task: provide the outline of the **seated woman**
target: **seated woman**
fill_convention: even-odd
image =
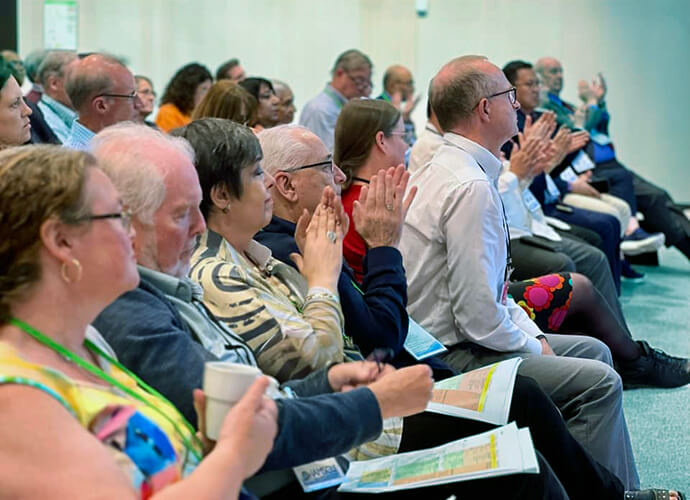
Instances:
[[[143,123],[150,127],[157,128],[154,122],[145,119],[153,112],[156,98],[156,93],[154,89],[152,80],[146,76],[140,75],[135,75],[135,82],[137,86],[137,93],[141,101],[142,105],[139,110],[136,122]]]
[[[644,386],[675,387],[690,383],[690,360],[671,356],[657,349],[652,349],[646,341],[634,341],[626,324],[619,321],[604,298],[587,277],[576,273],[561,273],[509,284],[508,291],[542,330],[557,333],[586,333],[604,342],[610,349],[617,369],[627,388]],[[385,101],[362,100],[352,101],[345,105],[339,116],[334,133],[334,161],[347,176],[342,197],[343,206],[351,221],[343,245],[344,257],[360,280],[363,260],[366,253],[366,243],[356,230],[358,213],[357,205],[364,202],[369,193],[377,193],[377,186],[387,183],[406,187],[408,174],[390,167],[403,164],[407,146],[403,139],[404,127],[400,111]]]
[[[255,122],[258,105],[257,100],[243,88],[239,85],[229,80],[220,80],[213,85],[194,111],[192,115],[192,120],[197,120],[208,117],[228,119],[244,125]]]
[[[113,359],[112,350],[89,324],[108,303],[138,284],[128,211],[123,210],[117,192],[91,155],[53,146],[29,146],[0,152],[0,370],[0,498],[78,498],[93,491],[106,498],[198,498],[237,497],[243,480],[259,469],[272,445],[277,426],[276,404],[262,396],[269,382],[262,376],[227,416],[218,443],[200,465],[203,448],[193,429],[169,402]],[[26,204],[27,192],[32,194],[32,203]]]
[[[0,150],[8,147],[25,144],[31,139],[31,129],[29,117],[33,113],[25,102],[23,98],[21,89],[14,76],[14,72],[13,67],[0,56]]]
[[[258,106],[255,121],[249,123],[256,133],[264,129],[272,127],[277,125],[280,119],[280,111],[279,107],[280,101],[276,94],[272,82],[264,78],[255,77],[245,79],[238,84],[257,100]]]
[[[155,120],[156,125],[165,132],[188,124],[191,120],[191,116],[195,108],[201,101],[211,86],[213,81],[212,75],[206,67],[196,63],[191,63],[184,66],[177,71],[168,84],[161,100],[161,106]]]

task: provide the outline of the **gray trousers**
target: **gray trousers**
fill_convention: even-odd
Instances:
[[[613,370],[611,354],[606,345],[596,339],[585,336],[546,334],[547,340],[557,356],[546,356],[527,353],[507,353],[495,351],[467,342],[449,347],[449,352],[441,356],[443,360],[460,372],[471,370],[494,362],[519,356],[524,359],[518,370],[519,374],[533,378],[558,407],[570,432],[596,460],[606,467],[620,479],[626,490],[639,489],[639,481],[622,405],[622,383],[618,374]]]

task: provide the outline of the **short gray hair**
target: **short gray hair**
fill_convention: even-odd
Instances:
[[[444,132],[449,130],[460,122],[470,117],[479,101],[493,92],[494,83],[491,77],[477,67],[477,63],[488,59],[483,56],[469,55],[454,59],[445,65],[433,79],[431,97],[431,106]]]
[[[373,65],[369,57],[357,49],[350,49],[339,55],[332,69],[331,73],[334,74],[337,69],[341,68],[346,71],[350,71],[364,67],[371,69]]]
[[[45,57],[38,68],[37,73],[38,83],[46,87],[47,83],[47,78],[52,75],[56,75],[60,77],[64,76],[64,70],[65,66],[77,58],[76,52],[60,50],[58,51],[50,51]]]
[[[308,129],[300,125],[293,124],[289,125],[282,125],[263,130],[257,135],[263,152],[262,168],[272,176],[278,171],[297,167],[303,164],[306,158],[312,150],[312,146],[308,142],[299,139],[307,135],[311,136],[315,134]]]
[[[181,153],[194,163],[194,151],[186,139],[166,135],[146,125],[129,122],[122,122],[104,129],[95,136],[90,143],[91,151],[98,160],[100,168],[106,173],[118,190],[123,202],[142,223],[151,224],[155,213],[162,204],[166,195],[165,182],[165,166],[157,162],[157,153],[164,148],[173,149]]]

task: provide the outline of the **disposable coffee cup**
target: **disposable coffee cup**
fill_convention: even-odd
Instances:
[[[242,397],[258,376],[262,376],[262,372],[256,367],[236,363],[222,362],[206,362],[204,372],[203,387],[206,403],[206,412],[205,421],[207,438],[217,440],[226,415],[230,410]],[[269,397],[275,397],[279,394],[277,381],[270,376],[271,383],[266,391]]]

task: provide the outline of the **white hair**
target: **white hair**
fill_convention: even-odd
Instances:
[[[158,154],[162,150],[173,150],[182,154],[194,164],[194,151],[186,139],[166,135],[146,125],[129,122],[122,122],[104,129],[93,138],[90,144],[92,154],[98,159],[99,165],[111,180],[119,192],[123,203],[141,223],[152,224],[154,214],[162,204],[166,195],[165,182],[166,165],[158,160]]]
[[[307,157],[312,151],[313,145],[320,139],[308,129],[300,125],[288,124],[265,129],[257,135],[263,152],[262,168],[272,175],[281,170],[285,170],[302,165]]]

